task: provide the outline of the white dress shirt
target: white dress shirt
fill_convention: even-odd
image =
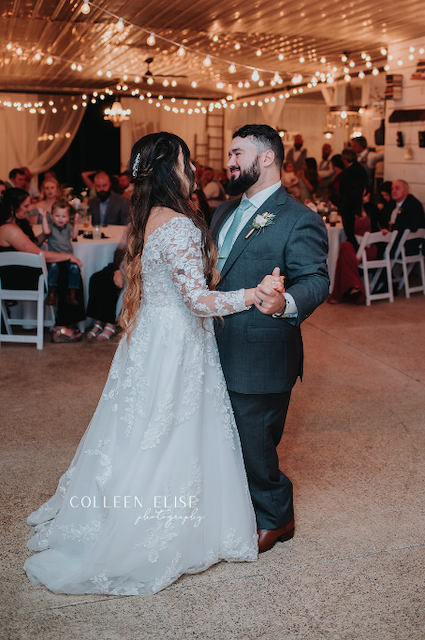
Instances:
[[[266,200],[282,186],[280,181],[275,184],[257,193],[250,198],[251,206],[244,212],[236,233],[234,242],[242,230],[258,208],[261,207]],[[293,298],[289,293],[285,292],[285,297],[287,301],[284,317],[298,317],[298,310],[295,302]],[[219,253],[227,232],[233,220],[235,211],[226,220],[222,226],[218,235],[217,242]],[[246,199],[246,195],[244,194],[241,202]]]

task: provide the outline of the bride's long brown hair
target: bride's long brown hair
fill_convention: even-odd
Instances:
[[[135,183],[130,204],[130,224],[126,254],[126,278],[128,287],[124,296],[123,309],[119,322],[128,339],[134,327],[142,296],[142,278],[141,257],[145,241],[145,230],[152,207],[166,207],[186,216],[200,229],[202,236],[201,246],[206,280],[210,289],[214,289],[221,278],[215,266],[217,258],[217,250],[205,220],[196,211],[189,199],[194,185],[194,174],[190,164],[190,154],[186,143],[176,135],[164,132],[144,136],[133,147],[130,160],[130,169]],[[181,149],[184,159],[184,170],[189,182],[189,195],[177,172],[178,158]]]

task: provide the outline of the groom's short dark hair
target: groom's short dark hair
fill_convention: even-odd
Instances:
[[[278,167],[280,169],[283,163],[284,157],[284,149],[281,137],[279,135],[275,129],[267,125],[248,124],[242,127],[233,134],[233,138],[238,137],[244,138],[247,137],[252,137],[252,142],[262,150],[260,151],[272,150],[275,155],[275,163]]]

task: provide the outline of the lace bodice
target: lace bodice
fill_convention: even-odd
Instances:
[[[195,315],[204,317],[215,316],[223,316],[246,310],[244,289],[231,292],[217,292],[208,290],[204,274],[201,247],[201,231],[186,217],[176,216],[153,231],[147,239],[142,256],[142,277],[143,281],[142,308],[147,306],[158,308],[171,305],[181,306],[182,302]]]

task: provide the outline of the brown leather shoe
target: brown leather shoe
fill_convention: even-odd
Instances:
[[[50,286],[49,287],[48,294],[45,301],[47,305],[51,305],[55,306],[57,303],[57,287],[52,285]]]
[[[76,296],[77,289],[71,288],[66,298],[66,302],[71,305],[76,306],[80,305],[79,304],[77,299]]]
[[[294,519],[292,519],[290,523],[278,529],[274,530],[259,529],[257,531],[259,538],[258,542],[259,548],[259,553],[265,552],[271,549],[277,541],[286,541],[292,538],[294,535],[295,528]]]

